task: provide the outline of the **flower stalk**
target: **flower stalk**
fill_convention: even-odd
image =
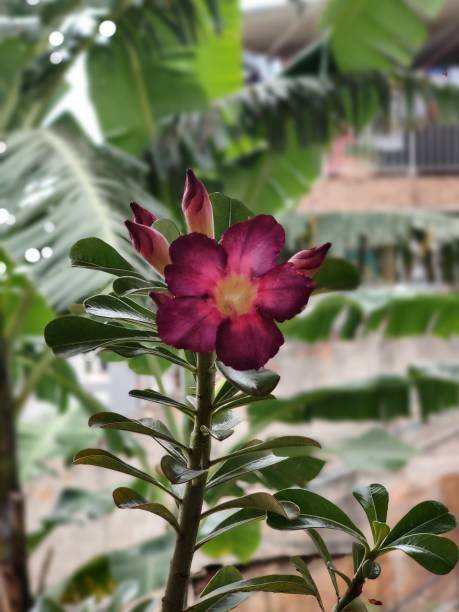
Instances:
[[[190,575],[190,571],[196,544],[202,509],[207,478],[207,473],[187,483],[185,492],[180,509],[179,524],[180,528],[170,566],[170,570],[164,596],[162,602],[162,612],[181,612],[186,606],[186,599]],[[211,437],[205,432],[205,428],[210,428],[215,379],[214,352],[198,353],[197,376],[197,413],[191,438],[191,450],[189,462],[189,468],[195,470],[207,469],[210,463]]]

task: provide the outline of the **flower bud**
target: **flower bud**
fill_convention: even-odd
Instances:
[[[289,262],[293,264],[298,271],[306,276],[311,277],[317,273],[322,264],[331,245],[331,243],[326,243],[321,246],[303,250],[290,257]]]
[[[171,299],[173,298],[172,294],[169,291],[165,290],[163,291],[151,291],[149,294],[150,297],[156,305],[158,307],[166,303]]]
[[[214,238],[214,229],[213,210],[208,193],[203,183],[196,177],[191,169],[187,169],[185,187],[182,202],[182,209],[186,220],[187,226],[190,232],[196,232],[204,234],[211,238]]]
[[[169,243],[163,235],[153,228],[127,220],[125,223],[130,235],[131,241],[134,247],[159,273],[163,275],[165,267],[171,262],[169,252]]]
[[[133,215],[133,222],[150,227],[158,218],[155,214],[146,209],[136,202],[132,201],[130,205]]]

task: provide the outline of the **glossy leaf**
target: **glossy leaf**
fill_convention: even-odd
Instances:
[[[374,523],[376,522],[385,523],[387,519],[387,514],[389,499],[388,493],[384,486],[379,484],[371,484],[368,486],[364,486],[357,488],[353,491],[353,496],[363,508],[367,517],[372,530],[373,537],[375,538],[375,532]]]
[[[126,300],[122,300],[114,296],[108,295],[98,295],[87,299],[83,304],[87,313],[92,316],[109,319],[124,320],[135,323],[140,323],[151,327],[155,321],[155,317],[153,311],[145,308],[134,302]]]
[[[411,535],[407,535],[397,539],[390,544],[381,549],[381,553],[393,550],[401,550],[430,572],[440,575],[450,572],[456,566],[458,555],[458,547],[453,541],[432,534],[422,533],[414,533]]]
[[[75,243],[70,251],[70,257],[72,266],[85,268],[105,272],[117,276],[123,276],[128,275],[141,278],[141,275],[133,268],[129,262],[116,251],[113,247],[97,237],[84,238]]]
[[[348,516],[337,506],[325,498],[317,494],[310,491],[299,489],[286,489],[275,494],[275,497],[280,500],[290,501],[296,504],[300,510],[300,515],[298,518],[288,521],[277,515],[268,514],[268,524],[273,528],[283,530],[315,529],[320,528],[336,529],[344,531],[360,541],[366,542],[364,535]]]
[[[239,371],[227,366],[220,362],[217,362],[218,369],[234,386],[250,396],[265,396],[270,394],[276,387],[280,379],[279,375],[269,370],[263,368],[256,370]]]
[[[83,464],[100,467],[120,472],[150,483],[160,488],[171,495],[173,495],[164,485],[146,473],[126,463],[107,451],[99,449],[85,449],[76,454],[74,461],[75,466]]]
[[[131,489],[123,487],[124,488],[118,488],[113,491],[113,498],[117,507],[121,509],[137,509],[146,511],[161,517],[165,520],[179,533],[180,529],[176,518],[165,506],[159,503],[149,502],[141,496]]]
[[[286,518],[292,518],[298,516],[300,510],[293,504],[279,502],[275,497],[267,493],[259,492],[261,493],[254,493],[228,501],[222,503],[206,511],[202,516],[207,516],[224,510],[236,508],[246,508],[256,510],[260,510],[272,512]]]
[[[194,411],[191,407],[187,405],[177,401],[163,394],[150,389],[146,389],[144,390],[131,390],[129,393],[130,396],[152,402],[168,406],[174,407],[188,416],[193,415]]]
[[[231,583],[243,580],[242,574],[233,566],[227,566],[218,570],[210,580],[200,595],[201,598],[216,589]],[[232,593],[223,596],[215,602],[209,603],[208,608],[204,607],[200,610],[203,612],[210,609],[221,612],[228,612],[250,597],[250,593]]]
[[[133,295],[148,295],[151,290],[160,290],[166,287],[165,283],[159,280],[155,281],[145,280],[146,279],[130,276],[122,276],[114,280],[112,285],[115,293],[120,296]]]
[[[314,529],[308,529],[307,533],[313,542],[317,550],[325,565],[331,580],[338,602],[340,598],[340,594],[335,572],[332,570],[333,564],[333,560],[329,550],[320,534]],[[357,542],[353,542],[353,551],[355,546],[361,546],[365,551],[364,546]]]
[[[301,436],[284,436],[263,442],[256,441],[236,450],[230,454],[216,459],[213,463],[229,460],[264,451],[272,451],[273,454],[279,456],[286,456],[310,454],[311,447],[320,448],[320,444],[315,440]]]
[[[402,537],[420,533],[433,534],[440,534],[448,532],[456,527],[456,519],[442,503],[434,501],[425,501],[414,506],[393,528],[389,536],[385,542],[385,547]]]
[[[168,480],[173,484],[183,484],[206,473],[207,470],[194,470],[190,469],[182,462],[169,455],[165,455],[161,460],[161,469]]]
[[[213,417],[211,429],[205,428],[212,437],[219,441],[223,441],[229,437],[234,433],[234,427],[241,422],[241,418],[232,411],[221,411]]]
[[[137,343],[130,343],[118,346],[115,344],[114,346],[108,345],[104,348],[108,351],[111,351],[116,354],[129,359],[138,357],[151,355],[165,360],[169,362],[180,366],[194,372],[195,368],[186,361],[180,357],[174,352],[161,346],[151,347],[147,347]]]
[[[183,453],[182,449],[188,450],[187,446],[176,440],[168,429],[161,421],[149,418],[143,418],[135,420],[113,412],[103,412],[91,416],[88,423],[89,427],[99,427],[105,429],[112,429],[131,432],[149,436],[160,442],[167,442],[164,446],[169,452],[173,446],[173,453],[175,457],[183,459]]]
[[[266,512],[262,510],[244,509],[232,514],[228,517],[217,524],[215,528],[210,533],[205,533],[199,537],[196,547],[197,549],[205,543],[220,535],[237,527],[259,520],[266,517]]]
[[[354,573],[356,573],[361,565],[365,555],[365,547],[361,543],[357,542],[353,542],[352,547],[352,551],[353,563]]]
[[[111,343],[124,341],[128,342],[137,340],[144,341],[157,341],[157,337],[149,332],[136,330],[95,321],[88,318],[70,315],[60,317],[49,323],[45,330],[45,340],[57,356],[69,357],[103,347]]]
[[[153,228],[160,232],[168,241],[170,244],[182,234],[176,224],[171,219],[161,218],[154,222]]]
[[[314,277],[315,291],[332,291],[351,290],[357,288],[360,283],[360,275],[356,267],[351,263],[343,259],[330,257],[325,259],[319,270]]]
[[[210,197],[213,209],[214,218],[215,234],[216,239],[219,240],[224,232],[232,225],[239,222],[244,221],[252,217],[253,213],[240,201],[220,193],[213,193]]]
[[[235,592],[261,592],[284,593],[303,595],[314,595],[301,577],[293,575],[269,575],[251,579],[235,582],[216,589],[201,599],[193,606],[187,608],[187,612],[202,612],[209,609],[208,602],[216,601],[223,595]]]

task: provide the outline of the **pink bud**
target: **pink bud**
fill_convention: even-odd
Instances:
[[[187,169],[185,187],[182,202],[182,209],[186,220],[187,226],[190,232],[196,232],[204,234],[211,238],[214,238],[214,228],[213,211],[207,190],[202,182],[196,177],[191,169]]]
[[[173,298],[172,294],[169,291],[166,290],[162,291],[151,291],[149,294],[150,297],[156,305],[158,307],[168,302]]]
[[[155,214],[146,209],[136,202],[132,201],[130,205],[133,215],[133,221],[138,224],[145,225],[150,227],[158,218]]]
[[[164,270],[167,265],[171,263],[169,252],[169,243],[163,235],[153,228],[127,220],[125,224],[129,232],[132,243],[134,247],[160,274],[164,274]]]
[[[321,246],[303,250],[290,257],[289,262],[293,264],[298,271],[306,276],[311,277],[318,272],[331,246],[331,243],[326,243]]]

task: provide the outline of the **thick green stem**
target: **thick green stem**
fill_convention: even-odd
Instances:
[[[28,584],[27,559],[24,512],[24,502],[18,476],[15,421],[14,416],[14,407],[8,366],[9,352],[4,339],[2,321],[0,312],[0,585],[2,609],[7,605],[6,611],[19,612],[28,610],[31,602]]]
[[[190,573],[197,537],[204,497],[207,475],[205,474],[200,477],[188,482],[181,507],[179,520],[180,530],[171,562],[169,575],[162,603],[162,612],[182,612],[186,605],[186,597],[189,583]],[[214,353],[201,353],[198,357],[197,380],[197,414],[191,438],[191,450],[189,466],[193,470],[205,469],[209,467],[211,444],[211,437],[203,431],[203,426],[211,427],[211,416],[214,388]]]
[[[361,595],[365,581],[365,577],[363,571],[363,566],[367,558],[365,557],[355,574],[344,595],[336,605],[333,610],[333,612],[340,612],[344,610],[347,606]]]

